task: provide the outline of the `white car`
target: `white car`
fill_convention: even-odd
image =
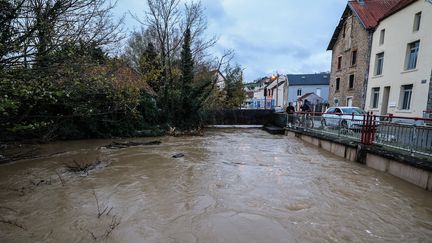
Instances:
[[[360,129],[363,123],[364,116],[367,115],[365,111],[357,107],[331,107],[326,110],[326,112],[322,115],[321,124],[324,127],[330,126],[333,127],[339,127],[349,129]]]

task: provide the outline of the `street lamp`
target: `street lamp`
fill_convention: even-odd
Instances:
[[[274,73],[271,77],[271,80],[272,82],[276,80],[276,96],[275,103],[275,107],[278,106],[278,87],[279,75],[280,77],[279,73],[276,73],[276,76]]]

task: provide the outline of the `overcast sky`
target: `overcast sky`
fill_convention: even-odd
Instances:
[[[215,35],[220,38],[213,50],[216,53],[221,53],[226,49],[234,49],[236,56],[234,61],[245,68],[244,78],[246,82],[278,72],[282,74],[293,73],[316,73],[330,70],[331,52],[326,51],[329,41],[346,5],[347,0],[256,0],[202,0],[207,15],[209,26],[208,35]],[[130,11],[142,17],[146,7],[145,0],[119,0],[115,11],[119,16]],[[126,21],[127,30],[131,31],[139,26],[134,19],[127,16]]]

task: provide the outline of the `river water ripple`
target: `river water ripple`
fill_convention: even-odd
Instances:
[[[43,153],[52,155],[44,158],[22,161],[0,166],[0,242],[90,242],[94,240],[112,242],[348,242],[430,242],[432,238],[432,193],[416,187],[391,176],[339,158],[296,139],[271,135],[260,130],[222,129],[208,129],[203,137],[161,137],[162,144],[121,149],[99,148],[112,140],[94,140],[63,142],[39,146]],[[97,169],[87,174],[75,174],[65,171],[64,164],[76,160],[94,160],[98,158],[111,163],[107,167]],[[185,157],[177,159],[171,157],[177,153],[184,153]],[[98,217],[96,198],[101,212],[106,208],[104,214]],[[133,141],[149,141],[154,139],[140,138]]]

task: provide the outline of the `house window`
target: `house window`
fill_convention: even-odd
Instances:
[[[337,69],[340,70],[341,70],[342,64],[342,56],[339,56],[337,60]]]
[[[415,14],[413,29],[413,31],[418,31],[420,29],[421,15],[423,13],[419,12]]]
[[[381,75],[383,71],[384,57],[384,52],[376,54],[375,67],[375,75]]]
[[[354,74],[351,74],[349,77],[349,89],[353,89],[354,87],[354,81],[355,77]]]
[[[353,50],[355,51],[352,51],[351,56],[351,66],[352,66],[356,65],[357,59],[357,50]]]
[[[347,100],[347,105],[348,107],[352,107],[352,102],[353,98],[352,97],[348,97]]]
[[[344,24],[343,29],[343,35],[342,33],[343,36],[341,37],[345,38],[346,34],[346,24]]]
[[[336,91],[339,91],[340,85],[340,78],[336,78]]]
[[[302,94],[302,89],[298,89],[297,92],[297,96],[301,96]]]
[[[410,109],[411,101],[413,87],[412,83],[411,85],[402,85],[401,87],[400,104],[400,109],[404,110],[408,110]]]
[[[384,44],[385,34],[385,29],[382,29],[380,32],[380,34],[379,45],[383,45]]]
[[[372,96],[371,99],[372,97],[371,105],[372,103],[372,108],[378,108],[379,96],[380,88],[378,87],[374,88],[372,88]]]
[[[416,41],[416,42],[409,43],[407,47],[406,63],[405,68],[407,70],[415,69],[416,67],[418,56],[420,41]]]

